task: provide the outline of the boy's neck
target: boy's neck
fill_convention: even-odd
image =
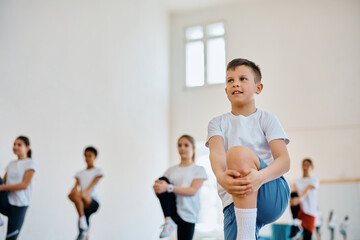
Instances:
[[[87,169],[91,169],[95,167],[94,165],[87,165]]]
[[[232,106],[231,112],[236,116],[242,115],[246,117],[249,116],[257,111],[255,104],[250,104],[252,105],[236,106]]]

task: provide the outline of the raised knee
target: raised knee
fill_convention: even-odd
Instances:
[[[71,192],[68,196],[68,197],[71,201],[75,201],[79,199],[79,197],[80,197],[78,193],[74,192]]]
[[[240,170],[247,170],[250,168],[258,167],[256,166],[260,164],[255,163],[259,160],[258,159],[256,155],[253,151],[248,148],[244,146],[235,146],[228,149],[226,158],[227,166],[229,169]]]

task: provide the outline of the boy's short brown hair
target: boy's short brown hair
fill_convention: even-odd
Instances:
[[[257,83],[261,82],[261,78],[262,78],[261,72],[259,66],[257,65],[253,62],[249,60],[241,58],[237,58],[235,59],[234,59],[228,63],[226,71],[227,70],[235,70],[236,68],[236,67],[244,65],[250,67],[253,71],[255,75],[255,83]]]

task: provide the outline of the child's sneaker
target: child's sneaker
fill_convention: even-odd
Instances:
[[[175,222],[171,219],[167,221],[162,225],[162,229],[163,228],[161,233],[160,234],[160,238],[164,238],[170,236],[173,231],[177,229],[177,226]]]
[[[294,225],[291,226],[291,231],[289,237],[289,238],[293,238],[300,232],[300,228],[298,226]]]
[[[87,230],[84,230],[80,229],[79,234],[76,240],[83,240],[87,239]]]

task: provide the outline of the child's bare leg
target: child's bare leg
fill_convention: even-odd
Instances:
[[[87,209],[90,205],[92,201],[92,200],[91,196],[87,195],[81,194],[81,199],[83,203],[84,209]]]
[[[237,170],[242,174],[248,172],[252,169],[258,170],[260,167],[260,162],[257,156],[253,151],[246,147],[240,146],[230,148],[227,152],[227,168],[233,170]],[[233,198],[235,207],[247,209],[248,208],[256,208],[257,202],[257,191],[248,193],[245,197],[239,197],[233,194]]]
[[[72,191],[68,196],[70,200],[74,203],[79,216],[79,218],[83,216],[84,216],[84,203],[81,197],[81,196],[80,192],[76,191]]]
[[[243,240],[255,239],[256,226],[257,206],[257,191],[253,191],[243,196],[239,196],[233,195],[233,199],[235,207],[235,212],[237,223],[237,231],[238,229],[237,238],[239,240]],[[260,162],[258,157],[253,151],[246,147],[240,146],[230,148],[227,152],[227,168],[231,170],[235,170],[239,171],[242,175],[249,172],[253,169],[258,170],[260,167]]]

